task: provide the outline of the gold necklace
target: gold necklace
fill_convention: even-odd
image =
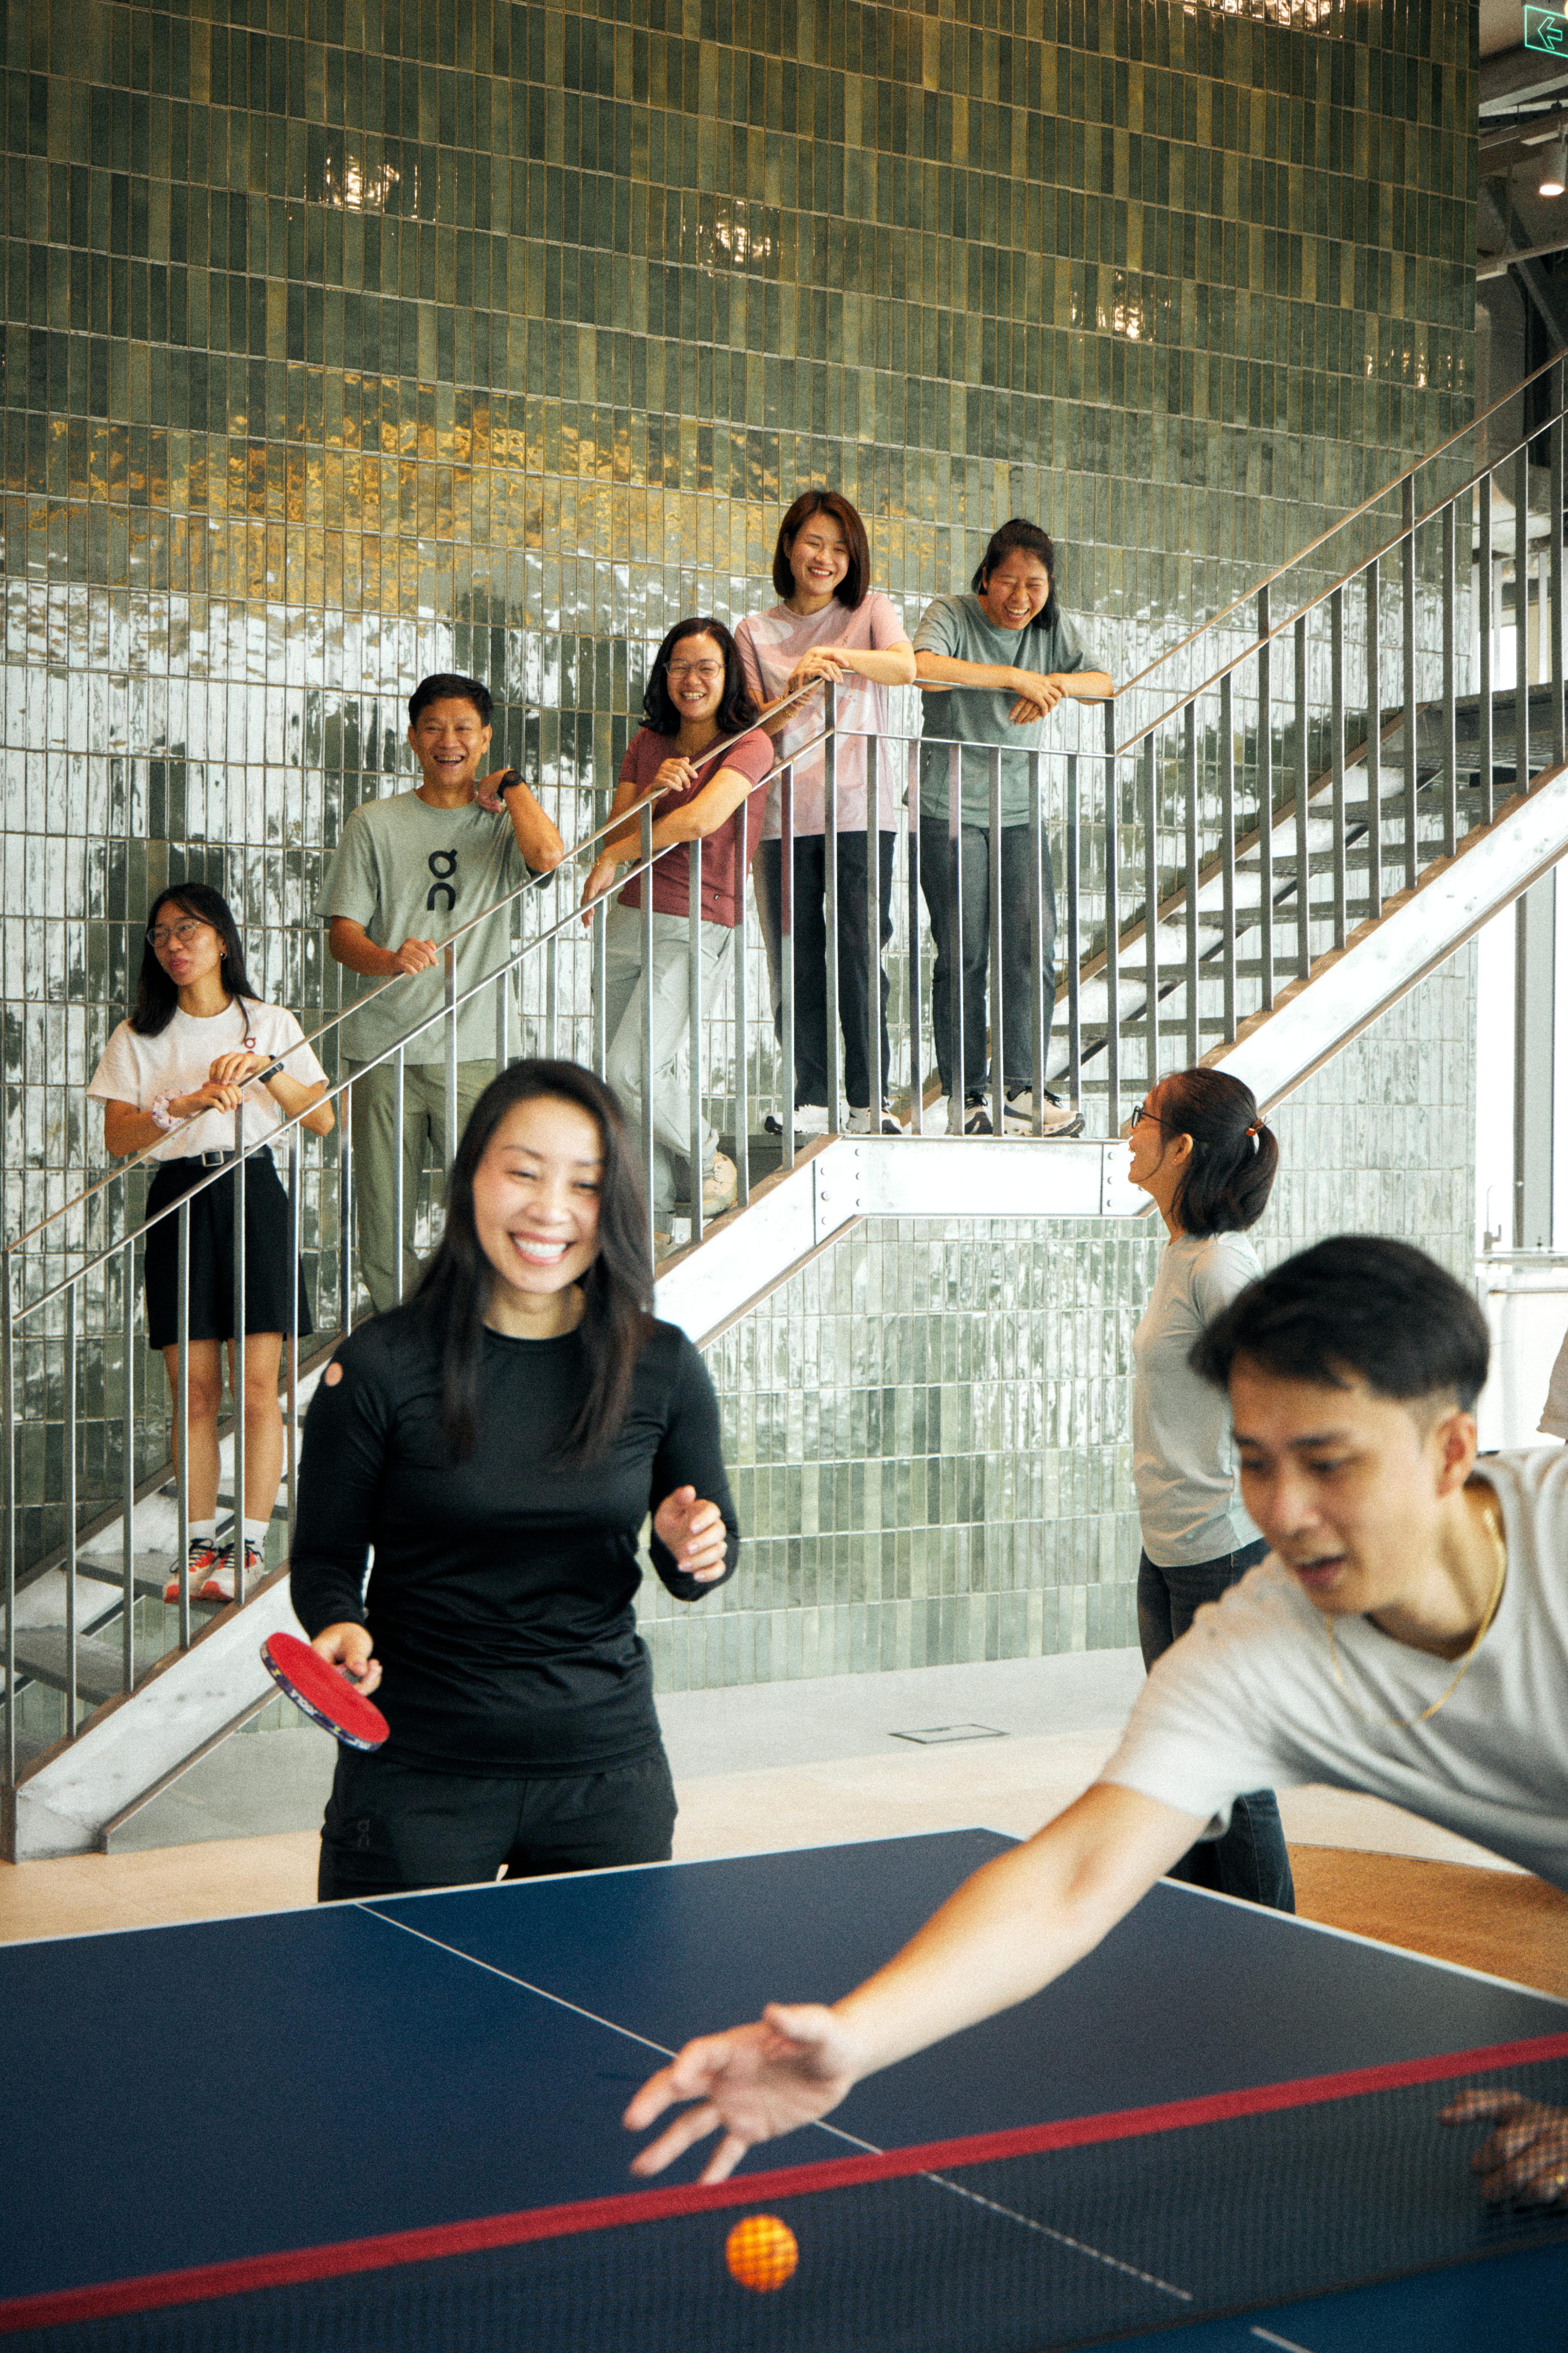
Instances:
[[[1363,1723],[1379,1729],[1408,1729],[1434,1716],[1446,1704],[1467,1673],[1496,1617],[1502,1598],[1507,1570],[1507,1549],[1502,1532],[1500,1505],[1493,1495],[1489,1508],[1483,1504],[1483,1514],[1497,1558],[1497,1571],[1489,1604],[1474,1637],[1459,1661],[1453,1677],[1438,1697],[1410,1719],[1383,1719],[1369,1715],[1347,1683],[1342,1672],[1332,1617],[1324,1617],[1336,1682]]]

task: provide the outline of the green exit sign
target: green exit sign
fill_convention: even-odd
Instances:
[[[1527,5],[1524,10],[1524,44],[1527,47],[1568,57],[1568,16],[1542,6]]]

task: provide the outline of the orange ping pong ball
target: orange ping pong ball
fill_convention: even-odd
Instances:
[[[787,2224],[773,2215],[758,2214],[746,2217],[731,2229],[725,2243],[726,2263],[731,2274],[741,2285],[758,2292],[773,2292],[785,2284],[796,2269],[799,2253],[796,2238]]]

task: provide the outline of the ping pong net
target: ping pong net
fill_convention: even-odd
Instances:
[[[712,2187],[661,2184],[593,2201],[487,2217],[20,2299],[0,2306],[0,2335],[55,2353],[1046,2353],[1358,2286],[1568,2238],[1568,2211],[1486,2205],[1469,2163],[1484,2126],[1445,2126],[1439,2112],[1463,2090],[1509,2091],[1554,2105],[1568,2104],[1568,2033],[892,2151],[873,2150],[829,2129],[796,2137],[849,2153],[750,2173]],[[763,2212],[786,2224],[799,2249],[792,2276],[769,2293],[742,2285],[725,2267],[726,2237],[740,2218]]]

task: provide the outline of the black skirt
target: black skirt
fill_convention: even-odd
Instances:
[[[313,1330],[301,1273],[290,1264],[287,1196],[268,1152],[259,1152],[246,1162],[246,1334],[289,1333],[290,1272],[299,1301],[298,1332],[302,1338]],[[189,1210],[188,1337],[192,1340],[225,1340],[234,1337],[234,1172],[230,1166],[192,1201]],[[177,1309],[178,1217],[170,1215],[151,1229],[145,1245],[144,1273],[149,1345],[158,1350],[176,1344],[179,1338]],[[212,1173],[199,1159],[183,1158],[161,1163],[149,1191],[146,1214],[151,1218]]]

